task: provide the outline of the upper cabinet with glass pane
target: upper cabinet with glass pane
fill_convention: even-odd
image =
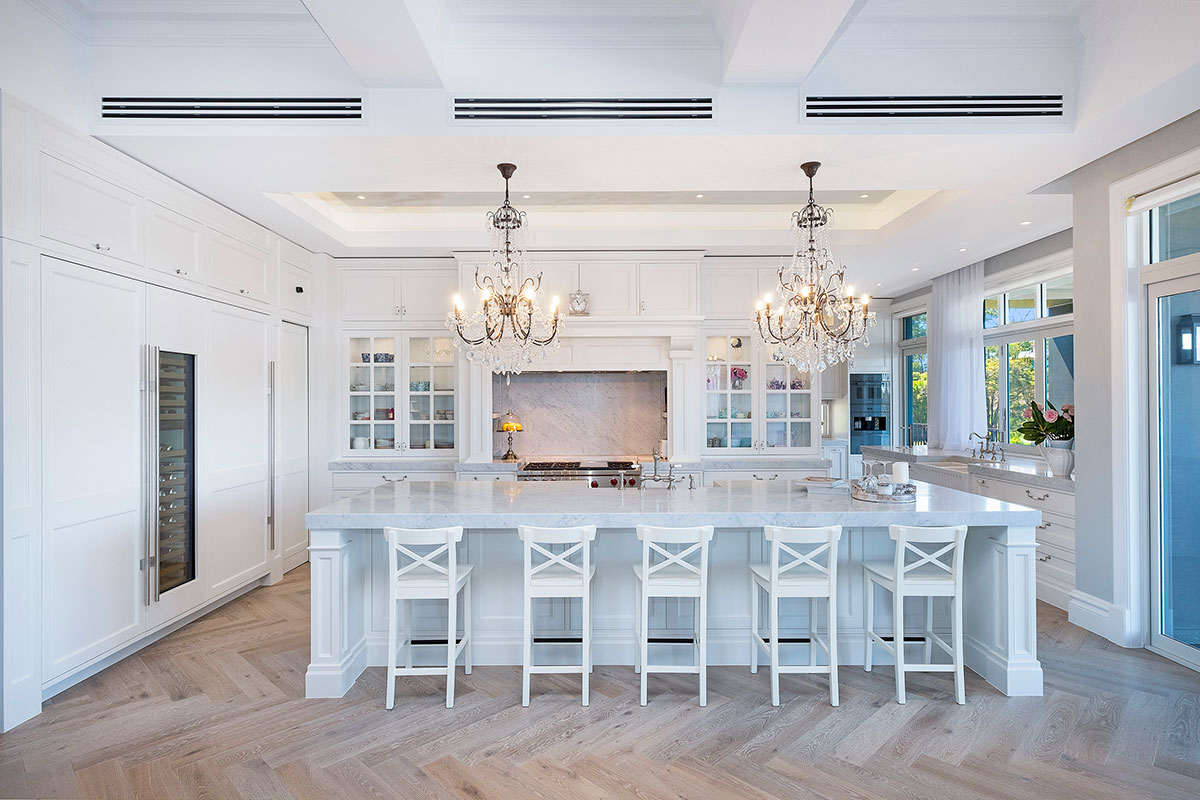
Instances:
[[[356,332],[347,338],[349,363],[347,375],[347,434],[343,447],[348,455],[366,455],[372,452],[388,451],[414,455],[432,454],[453,455],[456,448],[456,385],[455,350],[450,336],[416,333],[378,335]]]
[[[801,373],[788,365],[772,361],[763,346],[749,336],[707,336],[706,343],[705,395],[705,424],[706,450],[712,451],[749,453],[771,451],[815,453],[820,448],[814,431],[820,430],[815,418],[820,406],[819,399],[814,396],[814,382],[807,373]]]

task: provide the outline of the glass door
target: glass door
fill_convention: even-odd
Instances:
[[[752,347],[748,336],[709,336],[706,341],[705,389],[706,445],[707,450],[753,450],[757,444],[754,439],[753,418]]]
[[[398,450],[396,431],[396,365],[397,341],[395,336],[375,336],[363,335],[350,337],[348,351],[349,360],[348,387],[349,394],[347,443],[349,450],[365,456],[365,451]]]
[[[1200,275],[1151,285],[1148,308],[1150,359],[1150,462],[1152,609],[1151,646],[1182,662],[1200,669],[1200,586],[1200,506],[1195,501],[1196,486],[1200,486],[1200,332]]]
[[[793,366],[781,363],[767,363],[764,368],[764,424],[765,432],[764,445],[768,448],[806,449],[813,447],[814,406],[812,394],[812,382],[810,374],[800,372]]]
[[[455,350],[452,338],[443,336],[424,336],[410,335],[407,340],[408,363],[407,420],[408,449],[423,452],[431,450],[453,451],[456,445],[455,434]]]
[[[157,463],[158,477],[156,597],[191,581],[196,578],[195,494],[195,355],[158,350],[157,385]]]

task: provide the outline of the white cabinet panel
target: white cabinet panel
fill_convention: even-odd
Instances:
[[[301,266],[286,260],[282,260],[280,266],[279,301],[283,310],[306,316],[312,315],[312,273]]]
[[[705,317],[746,319],[750,317],[755,303],[758,298],[755,270],[737,267],[715,267],[705,266],[701,272],[700,311]]]
[[[400,314],[400,283],[396,271],[380,270],[349,270],[341,270],[341,301],[342,319],[350,321],[398,319]]]
[[[400,273],[400,292],[401,318],[407,321],[442,321],[451,308],[454,295],[458,292],[456,271],[451,269],[438,270],[405,270]]]
[[[145,213],[145,265],[153,269],[199,283],[204,283],[204,225],[153,202],[147,202]]]
[[[276,472],[279,483],[274,514],[277,539],[283,555],[285,570],[307,561],[308,537],[304,519],[308,504],[308,328],[283,322],[281,329],[280,351],[276,371],[277,404]]]
[[[840,399],[846,397],[848,392],[848,364],[843,361],[829,367],[819,374],[820,394],[822,399]]]
[[[270,252],[259,248],[255,245],[232,237],[219,231],[209,229],[208,234],[208,285],[229,292],[240,297],[269,303],[269,275],[272,259]]]
[[[43,571],[44,681],[48,681],[136,637],[145,629],[144,576],[139,563],[144,555],[144,525],[141,519],[143,478],[141,444],[144,415],[142,381],[145,287],[137,282],[48,258],[43,260],[42,339],[44,437],[44,558]]]
[[[136,194],[65,162],[43,154],[41,160],[41,232],[43,236],[135,263],[141,263],[143,256],[143,199]]]
[[[651,316],[684,316],[697,314],[697,264],[693,262],[654,262],[639,264],[639,308],[641,314]]]
[[[201,571],[209,587],[209,597],[215,597],[269,571],[267,543],[267,384],[268,320],[266,316],[212,302],[207,315],[208,358],[198,368],[201,399],[198,439],[208,445],[200,454],[201,477],[199,518],[202,526],[199,556]]]
[[[568,301],[568,296],[579,288],[579,266],[578,262],[553,261],[535,263],[536,269],[540,270],[542,277],[540,296],[544,299],[544,308],[548,310],[550,299],[556,296],[560,299],[560,308],[566,313]]]
[[[630,262],[589,262],[581,264],[579,275],[579,288],[590,295],[589,301],[590,315],[595,316],[631,316],[637,313],[636,297],[637,293],[637,264]]]

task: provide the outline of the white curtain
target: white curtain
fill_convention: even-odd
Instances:
[[[931,448],[959,451],[970,448],[969,436],[972,431],[986,435],[982,310],[983,296],[983,263],[979,262],[934,279],[927,321],[928,363],[928,443]]]

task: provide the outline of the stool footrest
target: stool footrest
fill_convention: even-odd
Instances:
[[[527,670],[532,674],[583,674],[584,668],[579,665],[531,665]]]

